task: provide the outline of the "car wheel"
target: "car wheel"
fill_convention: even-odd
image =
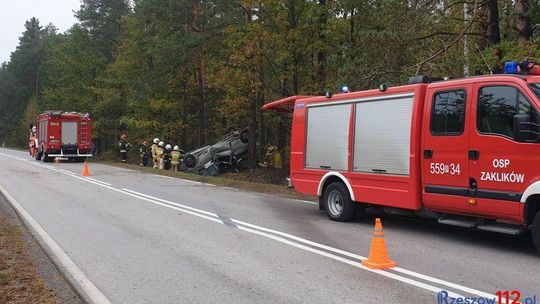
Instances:
[[[324,192],[324,208],[329,218],[336,221],[350,221],[353,217],[355,213],[355,203],[351,199],[349,192],[346,186],[341,182],[334,182],[327,186]]]
[[[195,155],[191,154],[188,155],[187,154],[184,160],[184,163],[186,167],[191,168],[195,167],[197,163],[197,157]]]
[[[246,143],[248,143],[249,139],[249,135],[248,130],[245,130],[240,133],[240,138],[241,142],[245,144]]]

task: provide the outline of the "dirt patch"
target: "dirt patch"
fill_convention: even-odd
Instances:
[[[37,243],[26,229],[20,220],[2,196],[0,194],[0,303],[11,303],[15,304],[38,303],[52,304],[61,303],[82,303],[62,277]]]

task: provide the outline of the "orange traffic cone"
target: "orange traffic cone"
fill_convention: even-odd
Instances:
[[[374,235],[373,236],[369,256],[367,260],[362,261],[362,265],[363,265],[372,269],[386,269],[391,268],[396,266],[396,262],[389,259],[386,248],[384,237],[383,227],[380,218],[376,218]]]
[[[87,161],[85,161],[83,166],[83,170],[82,175],[85,176],[90,176],[89,169],[88,170],[88,165]]]

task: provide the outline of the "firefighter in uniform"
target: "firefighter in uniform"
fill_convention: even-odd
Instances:
[[[157,155],[159,165],[158,166],[159,169],[163,169],[164,164],[163,159],[164,147],[164,143],[165,142],[161,141],[158,143],[158,147],[156,149],[156,157]]]
[[[171,158],[172,146],[169,144],[168,143],[165,147],[164,158],[164,169],[166,170],[170,170],[171,164]]]
[[[36,151],[37,147],[36,126],[32,126],[31,124],[30,132],[29,145],[30,154],[34,159]]]
[[[159,140],[158,138],[154,138],[153,143],[151,147],[151,152],[153,163],[153,168],[156,169],[158,168],[159,164],[159,159],[156,153],[158,146]]]
[[[179,152],[179,147],[176,145],[175,145],[171,154],[171,162],[172,170],[173,172],[177,172],[179,171],[178,168],[180,164],[181,154],[180,150]]]
[[[144,167],[148,166],[149,152],[148,142],[145,140],[144,140],[140,147],[140,153],[141,161],[140,165]]]
[[[127,136],[126,134],[122,134],[120,140],[119,145],[121,157],[121,161],[124,162],[126,162],[127,161],[128,151],[131,146],[131,145],[127,140]]]

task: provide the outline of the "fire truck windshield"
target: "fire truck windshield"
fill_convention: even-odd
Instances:
[[[536,95],[538,98],[539,100],[540,98],[540,83],[533,83],[529,85],[532,90]]]

